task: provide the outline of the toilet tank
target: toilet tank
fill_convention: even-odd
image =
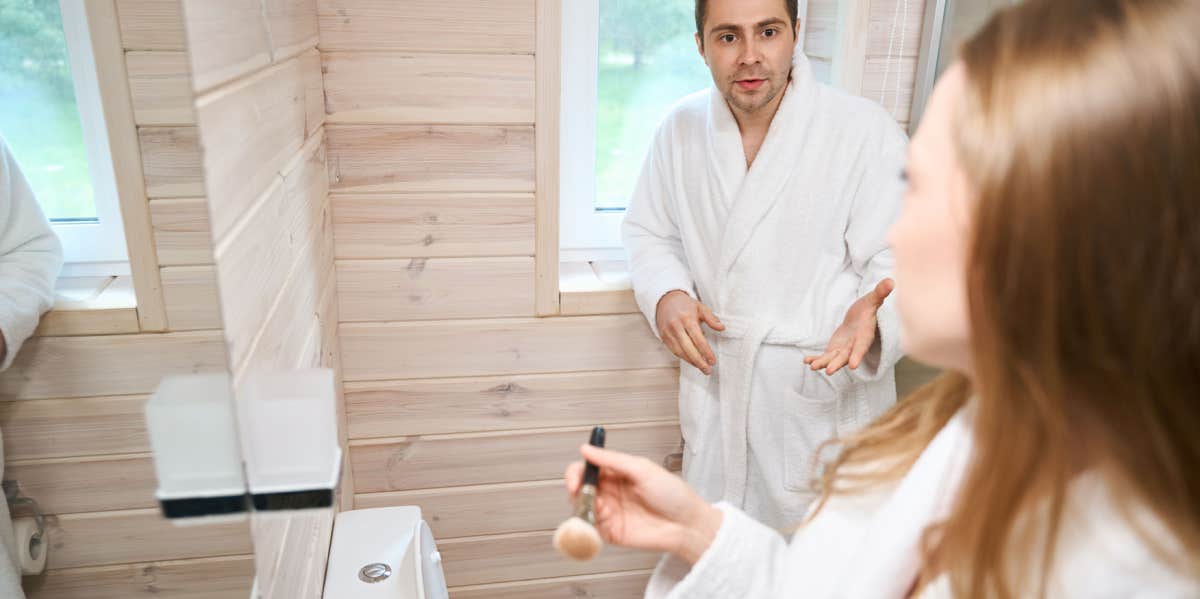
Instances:
[[[449,599],[441,565],[441,559],[430,530],[423,520],[419,507],[404,506],[339,512],[335,520],[323,595],[323,599]]]

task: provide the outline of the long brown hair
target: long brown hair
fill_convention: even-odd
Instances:
[[[842,451],[823,474],[827,494],[851,493],[901,478],[939,429],[970,400],[975,451],[955,506],[946,520],[927,532],[922,585],[946,574],[957,597],[1007,597],[1045,591],[1071,481],[1084,470],[1100,473],[1133,527],[1132,509],[1148,508],[1174,535],[1183,555],[1171,555],[1149,535],[1142,536],[1166,563],[1191,576],[1200,575],[1200,38],[1200,3],[1195,0],[1032,0],[997,14],[961,51],[968,81],[955,126],[957,152],[975,196],[967,275],[973,375],[950,374],[915,392],[864,432],[840,441]],[[1025,526],[1034,510],[1045,510],[1044,526]],[[887,468],[845,468],[866,463],[891,465]],[[1029,586],[1027,572],[1043,573]]]

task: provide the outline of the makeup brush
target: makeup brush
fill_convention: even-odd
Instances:
[[[561,553],[576,560],[583,561],[589,560],[596,556],[603,547],[603,542],[595,526],[594,504],[598,486],[599,468],[587,461],[584,474],[583,484],[578,494],[573,515],[562,523],[556,530],[553,539],[553,545]],[[596,426],[592,431],[589,443],[597,447],[604,447],[605,431],[603,427]]]

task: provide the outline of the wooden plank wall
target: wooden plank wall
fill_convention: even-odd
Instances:
[[[549,545],[551,531],[569,511],[561,489],[560,475],[593,424],[609,424],[611,444],[670,465],[679,461],[675,361],[659,346],[638,314],[535,319],[535,18],[536,0],[480,0],[449,4],[431,1],[320,0],[320,46],[325,84],[341,339],[356,508],[419,504],[438,539],[453,597],[638,596],[656,556],[609,549],[593,563],[577,564],[558,559]]]
[[[176,527],[160,518],[154,496],[156,482],[142,414],[143,404],[164,375],[228,370],[228,353],[222,337],[199,149],[178,0],[116,0],[126,71],[142,158],[142,166],[154,240],[166,304],[168,332],[154,333],[70,336],[70,331],[56,329],[27,343],[11,370],[0,376],[0,427],[4,432],[5,478],[19,480],[24,492],[50,513],[48,572],[22,581],[30,598],[124,598],[148,596],[185,596],[195,598],[245,597],[254,573],[249,532],[246,522],[194,527]]]
[[[235,387],[254,372],[323,367],[339,371],[332,228],[326,153],[325,106],[319,53],[316,0],[183,0],[184,26],[191,43],[191,84],[197,91],[196,110],[208,195],[209,232],[215,248],[215,266]],[[254,515],[253,527],[258,597],[288,599],[320,598],[335,510],[323,510],[285,515]],[[193,234],[193,221],[178,214],[181,204],[162,209],[162,218]],[[344,415],[339,392],[338,417]]]
[[[911,108],[917,61],[920,49],[925,0],[870,0],[869,31],[866,63],[863,68],[862,95],[879,103],[890,111],[899,123],[907,129]],[[809,0],[806,27],[805,52],[810,58],[815,73],[820,80],[830,82],[833,58],[837,40],[838,0]]]

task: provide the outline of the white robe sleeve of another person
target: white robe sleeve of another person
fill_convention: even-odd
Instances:
[[[29,185],[4,140],[0,137],[0,328],[5,340],[6,352],[0,365],[0,371],[9,367],[26,339],[34,333],[41,315],[52,307],[54,296],[54,283],[62,264],[62,252],[61,243],[50,227]]]
[[[802,358],[822,352],[852,303],[890,275],[894,263],[884,235],[899,212],[906,137],[890,115],[875,104],[815,82],[804,54],[797,52],[790,82],[758,155],[748,170],[737,122],[720,93],[711,89],[684,98],[656,132],[622,227],[635,296],[653,330],[658,302],[669,290],[684,290],[710,307],[728,327],[723,333],[706,332],[719,362],[710,377],[683,363],[680,378],[680,419],[685,442],[684,475],[710,501],[723,500],[771,526],[782,527],[801,519],[812,497],[813,460],[818,446],[829,438],[854,432],[896,402],[893,366],[899,358],[898,320],[891,298],[880,309],[877,341],[861,367],[829,376],[809,370]]]
[[[42,314],[52,306],[54,295],[54,283],[62,264],[61,244],[49,225],[27,182],[4,140],[0,137],[0,332],[5,338],[6,352],[0,365],[0,370],[5,370],[11,365],[23,343],[35,330]],[[0,596],[18,599],[24,596],[21,586],[21,572],[7,503],[0,497]],[[0,439],[0,475],[3,470],[3,451]]]
[[[924,530],[948,517],[972,454],[969,426],[965,413],[959,413],[945,426],[899,484],[863,495],[834,497],[789,540],[728,504],[718,504],[725,517],[711,546],[693,567],[673,556],[666,556],[657,567],[646,590],[646,599],[908,599],[920,571]],[[1047,580],[1047,599],[1179,599],[1200,597],[1200,582],[1163,563],[1160,554],[1137,531],[1144,530],[1170,555],[1183,555],[1183,550],[1162,523],[1138,509],[1138,527],[1131,526],[1101,480],[1091,472],[1073,482],[1053,566]],[[948,580],[944,575],[922,589],[917,599],[953,599]],[[1039,577],[1027,573],[1018,583],[1016,596],[1036,596]]]

